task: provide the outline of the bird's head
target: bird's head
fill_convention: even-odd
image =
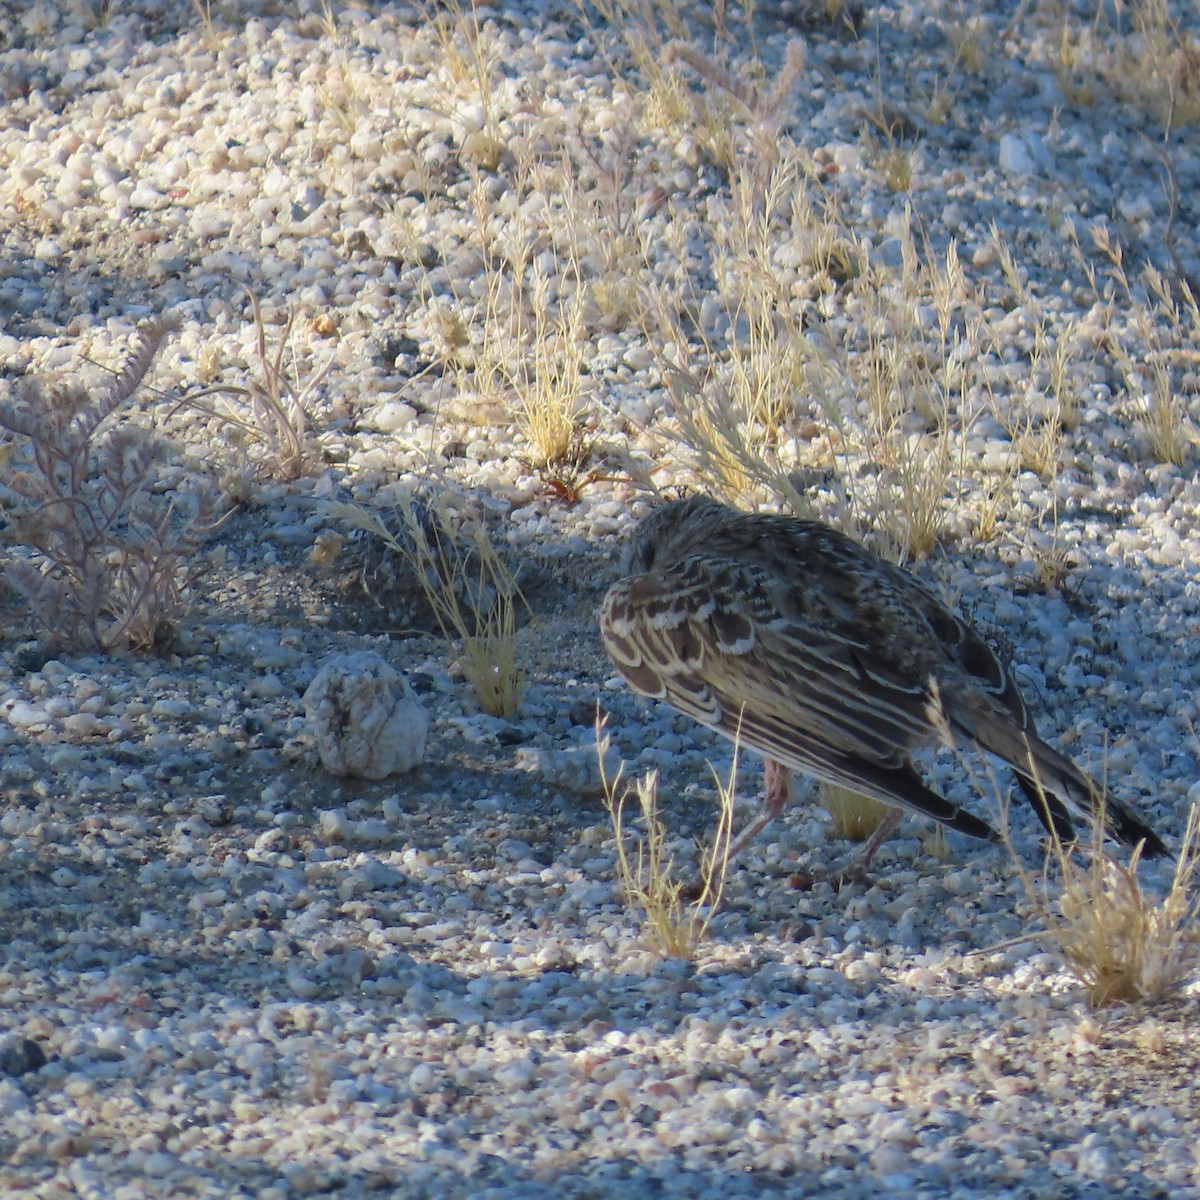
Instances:
[[[702,548],[726,516],[734,514],[733,510],[705,496],[695,495],[685,499],[670,501],[659,506],[640,522],[629,540],[622,561],[624,575],[648,574],[666,563],[676,561],[685,554]]]

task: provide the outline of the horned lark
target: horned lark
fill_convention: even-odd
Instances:
[[[823,524],[781,516],[744,513],[700,496],[664,504],[643,521],[634,535],[629,574],[609,588],[599,621],[607,651],[626,682],[640,694],[665,701],[703,724],[762,753],[766,761],[764,807],[731,848],[736,854],[788,803],[791,771],[803,772],[889,803],[895,811],[862,850],[860,871],[909,809],[976,837],[996,840],[992,826],[928,788],[910,759],[911,752],[941,742],[973,744],[1011,764],[1025,796],[1049,831],[1066,843],[1073,838],[1072,815],[1091,821],[1102,807],[1107,833],[1154,856],[1168,851],[1150,827],[1039,736],[1013,678],[979,634],[912,576]]]

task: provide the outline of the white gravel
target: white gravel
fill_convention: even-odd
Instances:
[[[1036,940],[1032,909],[1005,854],[952,836],[942,854],[911,821],[880,856],[872,885],[800,892],[788,884],[800,866],[842,853],[818,811],[800,804],[747,854],[695,962],[662,961],[649,950],[614,881],[614,851],[589,752],[596,700],[632,769],[658,768],[681,863],[713,820],[710,762],[726,771],[729,749],[678,715],[647,707],[619,687],[597,648],[593,617],[619,535],[648,504],[626,470],[655,466],[660,487],[692,479],[661,431],[672,424],[655,350],[620,303],[622,239],[640,227],[659,281],[719,277],[713,230],[736,221],[726,166],[693,125],[641,109],[640,76],[620,35],[560,0],[477,7],[491,82],[483,95],[452,6],[251,1],[214,6],[211,38],[188,0],[0,1],[0,369],[6,378],[115,361],[137,320],[171,310],[178,320],[133,414],[175,440],[166,491],[207,475],[244,503],[214,536],[202,579],[162,653],[98,656],[38,641],[39,625],[6,592],[0,666],[0,1188],[31,1197],[390,1195],[420,1197],[1174,1197],[1200,1194],[1195,994],[1092,1014],[1060,961]],[[1007,1],[972,17],[982,62],[962,70],[959,5],[844,7],[861,36],[798,5],[761,6],[755,36],[770,74],[803,31],[807,68],[779,110],[776,134],[799,145],[888,293],[906,268],[905,208],[933,260],[955,239],[970,300],[1000,339],[973,359],[972,396],[988,396],[963,434],[965,472],[940,553],[918,568],[1010,648],[1042,725],[1176,842],[1196,794],[1200,528],[1195,466],[1156,463],[1143,415],[1156,361],[1171,361],[1173,403],[1188,418],[1198,386],[1187,321],[1139,365],[1145,389],[1132,395],[1111,346],[1138,335],[1128,296],[1150,303],[1142,260],[1200,275],[1195,235],[1200,156],[1190,130],[1170,139],[1179,213],[1161,179],[1161,124],[1122,95],[1080,105],[1056,69],[1057,23]],[[522,254],[567,297],[563,183],[540,195],[514,164],[566,167],[594,236],[586,266],[611,290],[582,337],[594,473],[573,505],[532,463],[528,440],[482,380],[438,362],[462,318],[476,340],[487,289],[479,204],[498,259]],[[529,691],[512,719],[480,713],[418,600],[368,548],[339,542],[320,502],[347,496],[383,508],[428,475],[431,463],[488,516],[536,609]],[[431,719],[424,763],[375,784],[323,773],[302,700],[324,658],[370,650],[404,671]],[[184,390],[253,379],[256,335],[246,285],[276,338],[292,305],[299,377],[330,368],[307,399],[321,459],[297,481],[252,480],[229,426],[177,403]],[[773,278],[782,304],[859,350],[876,317],[862,296],[815,283],[806,231],[775,230]],[[1057,410],[1052,380],[1029,369],[1044,337],[1070,344],[1069,385],[1077,406],[1054,471],[1031,471],[1013,429]],[[879,166],[879,93],[916,123],[910,192],[891,192]],[[1081,262],[1104,263],[1085,231],[1100,221],[1125,248],[1132,292],[1093,290]],[[996,479],[1013,480],[1000,537],[979,542],[965,514]],[[945,755],[930,767],[939,786],[993,804],[988,776]],[[741,317],[708,288],[689,319],[710,338],[738,337]],[[711,46],[710,5],[683,5],[696,44]],[[1006,285],[993,225],[1025,274],[1024,291]],[[940,341],[933,301],[917,312],[912,337]],[[1016,815],[1015,848],[1035,864],[1037,831]],[[833,520],[844,514],[844,493],[830,485],[813,500]],[[1143,881],[1161,889],[1170,869],[1148,864]],[[847,383],[848,419],[870,418]],[[716,95],[679,70],[687,96]],[[717,124],[745,121],[730,99]]]

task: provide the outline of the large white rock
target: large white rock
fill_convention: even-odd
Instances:
[[[323,765],[330,773],[377,780],[412,768],[423,760],[429,716],[405,679],[375,652],[361,652],[332,658],[323,664],[304,695],[305,713]]]

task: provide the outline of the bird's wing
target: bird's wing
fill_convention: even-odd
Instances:
[[[905,678],[880,637],[826,606],[815,610],[791,602],[779,593],[777,581],[752,565],[696,554],[660,572],[619,581],[609,590],[600,619],[605,644],[620,672],[637,692],[664,700],[703,723],[791,767],[831,778],[831,765],[845,761],[850,772],[855,762],[887,769],[906,766],[910,748],[935,741],[939,736],[928,679]]]
[[[908,760],[909,748],[936,740],[946,727],[936,690],[913,682],[867,629],[857,629],[837,603],[798,604],[779,594],[779,580],[754,568],[725,559],[697,556],[657,573],[621,580],[608,591],[601,613],[601,629],[607,650],[625,679],[635,691],[667,702],[702,723],[788,767],[937,820],[974,837],[995,840],[990,826],[926,787]]]

